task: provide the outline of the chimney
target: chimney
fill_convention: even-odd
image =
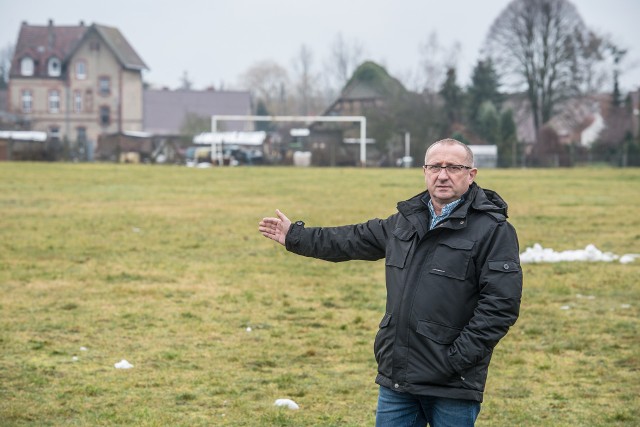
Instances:
[[[53,20],[49,18],[48,38],[48,42],[49,48],[53,48],[55,44],[56,41],[55,36],[53,24]]]
[[[83,27],[85,26],[84,20],[81,20],[80,22],[80,26]]]

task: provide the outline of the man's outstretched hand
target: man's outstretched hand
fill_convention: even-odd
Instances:
[[[280,211],[276,209],[277,218],[269,217],[264,218],[260,221],[258,230],[262,235],[275,241],[285,246],[285,237],[291,225],[291,221]]]

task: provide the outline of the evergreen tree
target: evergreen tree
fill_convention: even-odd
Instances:
[[[486,101],[481,104],[478,113],[478,134],[489,144],[498,145],[499,148],[501,144],[500,119],[500,116],[494,104],[490,101]]]
[[[613,77],[614,81],[614,88],[612,96],[612,103],[616,108],[622,104],[622,97],[621,93],[619,89],[619,85],[620,63],[626,54],[628,50],[619,48],[615,44],[610,44],[609,49],[613,57],[614,63]]]
[[[257,103],[256,110],[256,115],[261,116],[267,116],[271,115],[262,99],[259,99]],[[260,121],[255,121],[255,129],[258,131],[271,131],[274,125],[270,122]]]
[[[511,109],[508,109],[500,114],[500,144],[498,147],[498,166],[503,167],[516,167],[517,163],[517,131],[515,122],[513,118],[513,114]]]
[[[449,125],[450,126],[461,121],[462,120],[463,100],[463,91],[457,83],[456,71],[454,67],[447,70],[447,77],[441,88],[440,93],[444,100],[445,106],[444,106],[446,118]]]
[[[474,69],[472,75],[472,82],[468,89],[467,94],[468,101],[467,108],[467,115],[472,128],[478,133],[480,126],[478,115],[480,110],[480,106],[485,102],[490,102],[499,110],[503,100],[503,96],[499,90],[500,84],[498,76],[491,60],[479,60]]]

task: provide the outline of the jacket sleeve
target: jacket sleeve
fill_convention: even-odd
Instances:
[[[471,319],[449,350],[449,358],[456,372],[460,373],[475,365],[481,360],[490,355],[494,347],[518,318],[522,291],[523,277],[519,259],[519,247],[515,229],[506,221],[497,224],[492,236],[485,245],[481,253],[486,254],[479,262],[480,269],[478,278],[479,294],[479,299]]]
[[[332,227],[320,227],[306,228],[298,222],[292,225],[286,237],[285,244],[287,250],[300,255],[336,262],[352,260],[376,260],[384,258],[387,234],[385,228],[386,220],[374,219],[361,224]]]

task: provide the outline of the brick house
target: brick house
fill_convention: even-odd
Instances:
[[[47,132],[50,142],[59,143],[68,142],[66,148],[80,158],[91,159],[99,134],[129,131],[141,131],[143,126],[143,92],[142,69],[149,69],[117,28],[96,24],[85,26],[83,22],[76,26],[55,26],[51,20],[46,26],[28,25],[25,21],[21,26],[11,66],[8,95],[8,109],[10,113],[22,115],[30,124],[32,130]]]

